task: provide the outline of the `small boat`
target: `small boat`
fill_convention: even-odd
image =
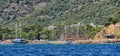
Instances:
[[[4,44],[12,44],[11,40],[5,40],[1,43]]]
[[[28,40],[24,39],[13,39],[12,42],[14,44],[24,44],[28,43]]]
[[[71,44],[71,42],[69,41],[47,41],[48,44]]]

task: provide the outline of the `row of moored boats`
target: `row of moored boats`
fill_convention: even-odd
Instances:
[[[30,42],[28,40],[24,39],[15,39],[11,40],[6,40],[1,43],[3,44],[28,44]],[[43,43],[42,44],[71,44],[73,42],[69,41],[46,41]],[[39,43],[41,44],[40,42]],[[35,43],[34,42],[34,44],[35,44]]]

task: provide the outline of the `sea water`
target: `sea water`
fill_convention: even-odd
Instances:
[[[0,56],[120,56],[120,44],[67,44],[63,45],[62,43],[62,45],[46,44],[27,44],[15,45],[11,44],[13,45],[0,45]]]

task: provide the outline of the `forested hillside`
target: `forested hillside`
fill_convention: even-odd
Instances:
[[[34,28],[38,30],[38,27],[45,28],[43,27],[48,27],[50,25],[54,25],[60,27],[67,25],[69,25],[80,22],[83,22],[87,24],[93,23],[97,25],[102,25],[106,24],[106,23],[109,19],[112,16],[117,12],[120,10],[120,0],[1,0],[0,3],[0,16],[1,26],[4,27],[8,27],[9,29],[13,29],[14,27],[12,26],[15,26],[15,22],[17,22],[21,21],[22,23],[22,28],[23,30],[28,29],[28,32],[30,27],[32,28],[33,26]],[[36,28],[35,27],[36,25]],[[39,30],[40,32],[40,29]]]
[[[44,7],[44,3],[45,5],[48,1],[49,3],[49,0],[35,0],[37,1],[31,0],[1,0],[0,3],[0,18],[3,19],[3,24],[5,24],[5,25],[14,21],[17,19],[20,19],[24,17],[28,14],[33,13],[31,12],[36,11],[34,10],[39,8],[40,9],[43,5]]]
[[[7,23],[6,22],[10,23],[17,19],[24,19],[24,22],[23,23],[28,25],[31,24],[39,23],[45,26],[51,25],[53,22],[55,25],[60,24],[70,24],[78,22],[84,20],[84,21],[89,23],[92,22],[99,24],[105,24],[105,23],[111,15],[118,11],[119,9],[120,11],[120,0],[34,0],[36,1],[32,0],[1,0],[0,3],[0,13],[1,11],[0,16],[2,20],[3,18],[3,23]]]

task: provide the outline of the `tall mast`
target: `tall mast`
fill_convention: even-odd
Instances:
[[[65,31],[65,36],[64,36],[66,39],[66,34],[67,30],[66,32],[67,27],[66,29],[67,26],[64,27]]]
[[[20,30],[20,39],[22,37],[21,32],[21,21],[19,22]]]
[[[78,35],[77,37],[79,38],[80,34],[80,26],[81,22],[78,22],[78,33],[77,31]]]
[[[16,40],[17,38],[17,21],[16,24],[16,28],[15,26],[16,30]]]

